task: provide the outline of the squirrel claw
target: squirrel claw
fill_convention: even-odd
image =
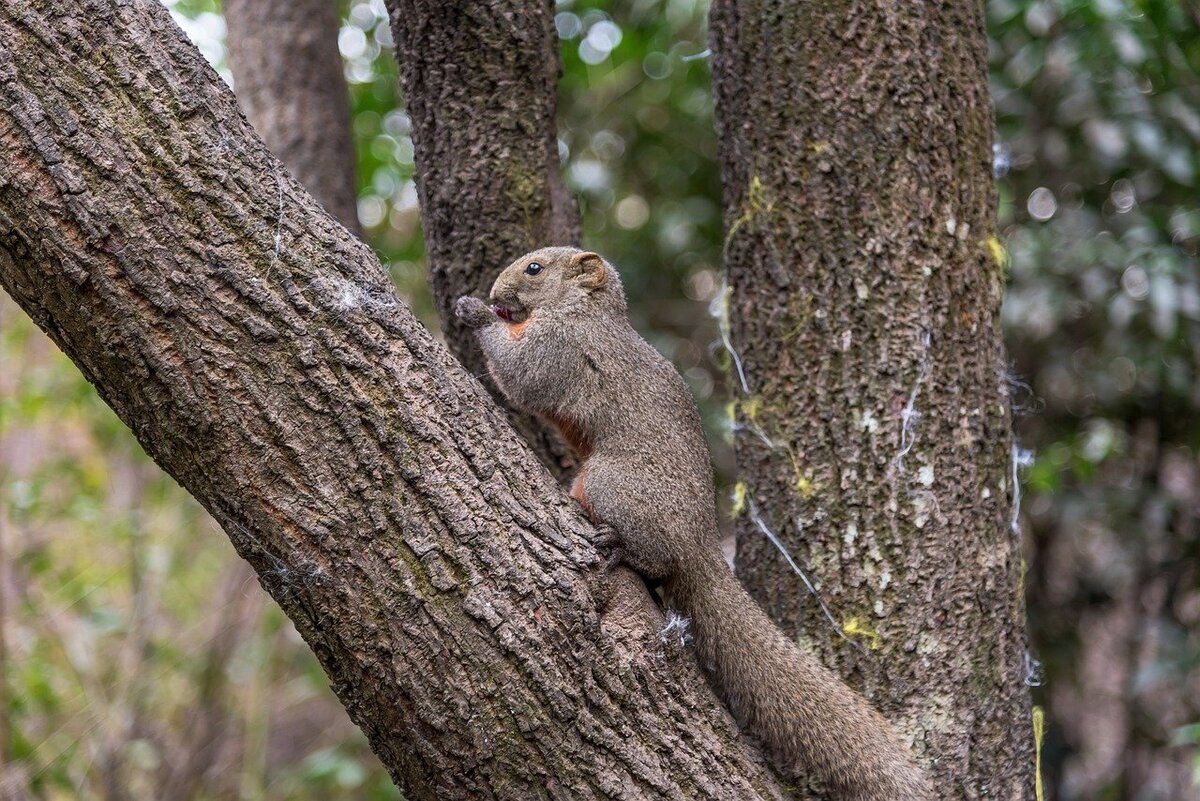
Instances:
[[[605,523],[601,523],[596,526],[597,534],[592,540],[593,544],[605,559],[605,572],[611,572],[624,561],[624,551],[621,537],[611,525]]]
[[[624,550],[618,547],[611,550],[605,560],[604,569],[605,573],[610,573],[624,563]]]

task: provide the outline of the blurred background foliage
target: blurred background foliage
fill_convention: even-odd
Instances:
[[[1029,680],[1049,719],[1042,760],[1047,797],[1061,799],[1195,799],[1200,725],[1200,185],[1200,0],[989,0],[990,65],[997,116],[996,169],[1002,230],[1009,249],[1010,287],[1004,311],[1019,418],[1014,468],[1025,476],[1021,513],[1032,637]],[[332,695],[315,660],[216,527],[190,497],[159,472],[77,371],[4,296],[0,299],[0,795],[11,798],[386,799],[400,797]],[[719,289],[721,230],[703,0],[559,0],[555,22],[563,47],[559,146],[568,183],[581,199],[586,242],[623,267],[636,325],[681,368],[705,408],[725,471],[730,461],[716,412],[725,396],[707,306]],[[413,175],[413,152],[382,0],[344,0],[339,44],[351,89],[360,181],[359,215],[367,236],[420,316],[433,327]],[[178,21],[226,79],[221,11],[213,0],[168,1]]]
[[[1049,723],[1042,761],[1057,798],[1198,798],[1195,721],[1200,720],[1200,460],[1200,3],[1147,0],[1140,2],[1025,2],[990,0],[988,10],[992,91],[997,113],[1001,228],[1011,252],[1011,278],[1003,314],[1021,415],[1017,426],[1025,472],[1026,585],[1033,642],[1044,669],[1034,670],[1035,700],[1046,705]]]

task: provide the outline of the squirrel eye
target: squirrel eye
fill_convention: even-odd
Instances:
[[[532,262],[526,267],[524,272],[529,275],[533,276],[539,274],[543,268],[541,264],[536,262]]]

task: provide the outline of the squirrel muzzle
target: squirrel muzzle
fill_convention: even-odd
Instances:
[[[503,301],[493,296],[490,300],[490,309],[495,315],[505,322],[511,324],[515,324],[523,322],[528,318],[529,314],[528,310],[518,300]]]

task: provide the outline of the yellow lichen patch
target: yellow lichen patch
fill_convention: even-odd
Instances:
[[[818,140],[809,143],[808,148],[811,153],[815,155],[822,155],[830,149],[830,142],[822,140]]]
[[[740,401],[735,399],[727,405],[726,410],[730,420],[736,422],[739,417],[749,422],[754,426],[758,427],[758,416],[763,407],[760,399],[756,397],[750,397]]]
[[[752,176],[748,186],[746,206],[741,215],[733,221],[726,236],[722,251],[727,252],[730,244],[736,234],[742,226],[752,221],[754,217],[764,213],[771,213],[773,209],[773,203],[767,201],[765,188],[758,176]]]
[[[524,219],[524,229],[530,236],[535,238],[533,228],[533,213],[538,199],[544,195],[545,189],[544,179],[536,173],[527,168],[523,163],[517,160],[512,160],[505,165],[505,173],[508,180],[509,197],[513,204],[521,209]]]
[[[758,414],[762,406],[760,398],[752,397],[741,402],[741,410],[745,418],[755,425],[758,426]]]
[[[1044,797],[1041,762],[1044,733],[1044,709],[1039,705],[1032,708],[1032,718],[1035,742],[1035,796],[1037,801],[1043,801]]]
[[[787,454],[791,462],[793,471],[795,478],[795,485],[797,492],[802,499],[806,500],[810,499],[815,492],[816,486],[809,476],[806,475],[797,457],[793,448],[785,445]]]
[[[849,638],[858,638],[862,639],[870,650],[878,650],[881,646],[881,637],[862,617],[852,617],[845,622],[842,627],[843,633]]]
[[[1003,269],[1007,269],[1009,262],[1009,254],[1005,247],[995,235],[987,237],[986,243],[989,253],[997,266]]]
[[[730,513],[732,518],[737,518],[746,510],[747,502],[747,485],[743,482],[738,482],[735,486],[733,492],[733,501]]]

